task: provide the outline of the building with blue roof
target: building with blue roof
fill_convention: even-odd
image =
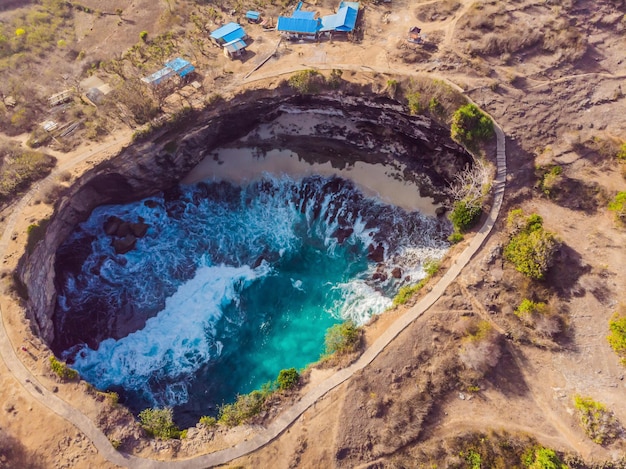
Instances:
[[[179,57],[165,63],[165,67],[172,69],[180,78],[184,77],[195,70],[195,67],[188,61]]]
[[[191,73],[195,70],[195,67],[188,61],[178,57],[164,64],[164,68],[146,77],[142,78],[142,81],[151,85],[158,85],[176,76],[182,78]]]
[[[217,44],[222,45],[226,44],[239,39],[244,40],[247,36],[242,26],[237,23],[231,22],[219,28],[211,33],[210,36]]]
[[[359,2],[344,2],[342,1],[336,14],[325,16],[321,18],[322,25],[319,32],[338,32],[347,33],[351,32],[355,29],[360,5]]]
[[[319,19],[296,18],[279,16],[278,18],[276,30],[293,37],[314,39],[321,27],[321,20]]]

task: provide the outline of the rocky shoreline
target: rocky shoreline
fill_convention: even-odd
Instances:
[[[23,255],[18,267],[18,275],[28,290],[27,315],[36,332],[49,345],[54,339],[53,316],[56,302],[55,259],[57,250],[77,224],[85,220],[94,208],[100,205],[135,201],[176,186],[195,166],[217,148],[231,143],[249,134],[260,125],[271,122],[284,113],[292,110],[331,112],[358,129],[357,133],[346,132],[341,136],[328,134],[328,128],[305,138],[266,138],[254,143],[259,149],[288,148],[294,150],[311,147],[317,137],[317,151],[307,152],[310,162],[330,161],[332,165],[346,166],[362,160],[383,164],[402,163],[405,178],[419,181],[421,195],[431,197],[438,202],[446,201],[446,187],[456,173],[472,162],[472,157],[461,147],[450,139],[448,130],[422,116],[407,116],[398,102],[377,96],[369,97],[330,94],[311,96],[274,96],[251,99],[245,96],[234,100],[223,106],[185,116],[167,129],[157,131],[146,140],[137,142],[126,148],[117,156],[97,166],[78,179],[57,204],[44,238],[31,253]]]

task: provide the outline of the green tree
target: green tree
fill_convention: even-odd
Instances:
[[[504,250],[504,257],[515,265],[517,270],[527,276],[538,280],[543,279],[549,268],[553,264],[554,257],[561,244],[553,234],[543,228],[543,219],[538,215],[534,214],[526,217],[517,209],[509,213],[508,223],[512,236]]]
[[[277,383],[280,390],[286,390],[294,388],[299,382],[300,378],[298,371],[294,367],[289,369],[284,369],[279,372],[277,379]]]
[[[452,138],[458,141],[469,148],[476,148],[478,143],[487,139],[493,135],[493,121],[475,105],[470,102],[457,110],[454,114],[452,119],[451,132]]]
[[[449,218],[453,225],[456,232],[463,233],[472,227],[479,218],[482,212],[482,207],[465,199],[455,202],[449,216]]]
[[[324,81],[324,77],[315,70],[309,69],[297,72],[288,79],[288,83],[293,89],[302,94],[310,94],[319,92],[320,86]]]

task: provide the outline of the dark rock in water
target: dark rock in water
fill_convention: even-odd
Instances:
[[[133,234],[129,233],[122,238],[113,240],[112,244],[114,247],[117,254],[124,254],[130,251],[135,247],[137,239]]]
[[[144,200],[144,205],[149,208],[155,208],[159,206],[159,204],[157,201],[151,200],[146,200],[145,202]]]
[[[114,235],[117,237],[123,238],[131,234],[131,230],[130,223],[125,221],[118,226],[118,227]]]
[[[371,261],[376,262],[383,262],[384,260],[384,247],[383,245],[379,243],[376,247],[372,244],[371,243],[368,247],[368,257]]]
[[[265,252],[258,257],[252,266],[253,270],[254,269],[260,266],[263,261],[270,263],[277,261],[280,257],[279,253],[273,252]]]
[[[354,230],[353,228],[339,228],[331,235],[337,239],[339,244],[343,244],[346,239],[351,236]]]
[[[400,279],[402,276],[402,269],[399,267],[397,267],[393,269],[391,273],[392,277],[396,279]]]
[[[383,282],[387,280],[387,274],[386,274],[382,272],[376,272],[372,275],[372,279],[378,281]]]
[[[436,208],[435,213],[438,216],[443,216],[447,211],[446,207],[442,206]]]
[[[120,226],[124,222],[119,217],[115,216],[108,217],[103,226],[104,231],[107,235],[112,236],[116,234]]]
[[[144,236],[145,236],[150,225],[149,225],[142,221],[140,221],[136,223],[131,223],[129,224],[130,230],[135,237],[140,238]]]

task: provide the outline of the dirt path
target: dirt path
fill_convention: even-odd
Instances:
[[[233,447],[184,461],[164,462],[140,458],[118,452],[111,445],[108,439],[89,418],[45,388],[23,364],[18,357],[7,333],[3,319],[0,323],[0,354],[9,369],[22,385],[35,399],[75,425],[91,440],[103,457],[115,464],[126,467],[141,468],[200,468],[222,464],[257,450],[273,440],[289,427],[299,416],[319,399],[373,361],[393,339],[435,302],[457,276],[481,246],[490,232],[498,216],[503,199],[506,175],[505,136],[502,130],[495,124],[497,140],[497,172],[494,184],[494,203],[489,215],[478,232],[437,284],[412,308],[394,322],[364,353],[359,359],[349,367],[341,370],[319,384],[302,397],[300,401],[277,417],[269,426],[252,438]],[[102,144],[83,153],[75,155],[64,162],[44,180],[34,186],[14,208],[0,240],[0,256],[5,254],[15,227],[23,211],[36,194],[55,181],[59,174],[110,148],[121,145],[122,141],[118,140]]]

